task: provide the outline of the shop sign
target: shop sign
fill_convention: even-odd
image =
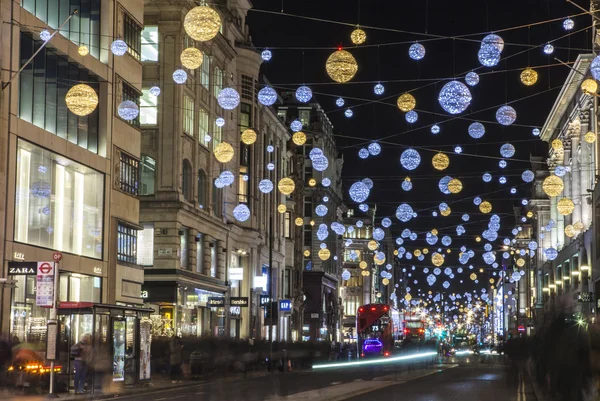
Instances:
[[[37,262],[9,262],[9,268],[8,275],[37,275]]]
[[[291,311],[292,307],[292,303],[291,300],[280,300],[279,303],[279,310],[283,312],[287,312]]]
[[[19,252],[15,252],[13,253],[13,257],[15,260],[19,260],[23,261],[25,260],[25,256],[24,253]]]
[[[311,319],[317,319],[319,318],[319,314],[317,313],[311,313]]]
[[[37,262],[37,270],[36,303],[37,306],[48,307],[52,307],[54,298],[54,262]]]
[[[248,297],[231,297],[230,300],[230,304],[233,308],[233,306],[242,307],[248,307],[249,305],[249,301]]]
[[[260,307],[268,305],[270,298],[268,295],[260,295]]]
[[[225,305],[225,298],[223,297],[208,297],[208,299],[207,306],[212,307],[224,307]]]
[[[172,248],[159,248],[158,251],[158,256],[168,256],[172,255]]]
[[[593,293],[589,292],[582,292],[578,294],[578,302],[592,302],[593,300]]]
[[[95,266],[93,269],[94,274],[98,274],[101,275],[102,273],[102,268],[100,267]]]
[[[235,267],[231,267],[229,270],[229,280],[235,280],[242,281],[243,279],[244,268]]]
[[[241,316],[241,307],[237,306],[230,306],[230,315],[233,316]]]
[[[149,298],[148,297],[148,291],[146,291],[142,290],[140,294],[140,298],[145,299]]]

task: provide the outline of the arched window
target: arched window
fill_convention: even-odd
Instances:
[[[207,190],[208,192],[207,183],[207,177],[205,171],[199,168],[198,173],[198,189],[197,187],[198,195],[198,203],[200,208],[203,209],[207,207]]]
[[[155,180],[156,164],[155,160],[151,157],[147,155],[142,155],[141,160],[141,182],[140,195],[150,195],[154,194],[155,190]]]
[[[188,201],[192,201],[192,168],[190,163],[186,158],[183,162],[182,175],[182,190],[184,197],[184,199]]]

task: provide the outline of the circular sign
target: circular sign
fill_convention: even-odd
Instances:
[[[55,262],[59,262],[62,258],[62,253],[58,252],[55,252],[53,255],[53,259]]]

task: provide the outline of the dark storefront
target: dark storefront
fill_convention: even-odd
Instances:
[[[302,341],[339,341],[338,335],[339,327],[339,316],[338,297],[336,288],[337,282],[323,272],[309,272],[305,271],[303,279],[306,301],[304,311],[304,319]]]

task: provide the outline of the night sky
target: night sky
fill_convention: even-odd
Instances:
[[[521,172],[531,168],[530,155],[545,156],[548,145],[532,135],[532,128],[541,128],[570,70],[553,58],[572,63],[580,53],[588,53],[591,45],[591,17],[573,5],[563,0],[529,0],[525,1],[473,0],[450,1],[432,0],[362,0],[360,7],[357,0],[256,0],[247,20],[254,44],[259,49],[267,47],[273,51],[272,61],[263,64],[263,72],[278,90],[294,90],[303,83],[311,87],[316,97],[332,121],[339,151],[344,157],[344,195],[348,206],[355,209],[357,217],[363,215],[348,196],[348,189],[353,182],[369,176],[375,183],[367,204],[377,206],[377,224],[388,215],[393,221],[392,230],[396,238],[405,227],[418,233],[419,240],[404,242],[406,250],[442,247],[441,242],[434,246],[425,245],[425,233],[437,227],[439,236],[452,236],[452,253],[441,268],[458,266],[459,248],[464,245],[478,254],[468,262],[477,268],[486,266],[481,257],[485,240],[478,244],[473,239],[487,228],[490,216],[481,214],[471,199],[478,195],[492,203],[493,211],[501,217],[500,237],[492,244],[497,251],[516,224],[512,208],[529,195],[529,185],[522,182]],[[475,69],[480,76],[480,84],[470,88],[473,99],[469,108],[457,116],[450,116],[438,105],[437,96],[442,86],[453,77],[464,82],[465,73]],[[325,61],[337,46],[342,46],[356,57],[360,70],[348,84],[335,84],[325,73]],[[481,67],[477,57],[481,39],[489,32],[497,32],[506,42],[500,63],[494,68]],[[419,121],[409,125],[395,103],[399,95],[414,88]],[[449,154],[451,167],[442,172],[432,169],[431,159],[437,150],[452,151],[457,144],[462,146],[464,155]],[[298,16],[360,24],[367,33],[367,41],[361,46],[353,46],[349,37],[354,27],[302,18]],[[518,113],[516,123],[509,127],[503,127],[495,121],[497,107],[516,100],[512,105]],[[418,149],[422,159],[417,170],[407,171],[400,164],[400,153],[411,145]],[[462,180],[463,190],[458,195],[444,195],[439,191],[438,182],[445,174]],[[419,216],[406,224],[395,219],[395,209],[403,202],[410,204]],[[498,167],[500,146],[508,141],[516,147],[516,153],[504,170]],[[381,155],[364,160],[358,159],[358,150],[374,140],[380,140]],[[526,66],[534,67],[540,77],[535,85],[528,87],[520,82],[519,75]],[[417,40],[426,47],[426,56],[418,62],[409,58],[408,49]],[[485,136],[477,140],[470,137],[466,128],[474,121],[481,121],[487,130]],[[448,203],[453,211],[449,217],[430,217],[441,201]],[[549,56],[542,52],[543,44],[570,33],[569,37],[553,42],[556,51]],[[568,32],[563,29],[562,18],[573,17],[575,28]],[[413,181],[413,190],[404,192],[400,185],[407,175]],[[559,17],[558,21],[512,30],[503,29],[541,22]],[[401,264],[430,266],[430,255],[422,262],[401,260]],[[385,93],[377,97],[372,90],[378,81],[385,85]],[[414,34],[427,32],[433,35],[458,36],[462,39],[435,38]],[[458,238],[454,228],[462,222],[467,232]],[[342,109],[335,106],[335,98],[344,97],[347,103]],[[441,128],[439,135],[433,135],[429,129],[436,122]],[[348,105],[354,110],[354,117],[346,119],[344,112]],[[486,172],[492,173],[493,181],[484,184],[482,176]],[[471,220],[467,225],[460,220],[462,213],[470,213]],[[281,11],[282,5],[286,15],[261,12],[256,10]],[[497,180],[503,174],[508,184],[500,185]],[[469,272],[454,278],[468,280]],[[510,195],[510,187],[517,187],[517,195]],[[587,2],[578,1],[579,5],[589,9]],[[428,287],[421,278],[419,288]],[[538,46],[527,51],[527,44]],[[454,283],[451,289],[461,291]],[[410,31],[403,34],[392,30]]]

